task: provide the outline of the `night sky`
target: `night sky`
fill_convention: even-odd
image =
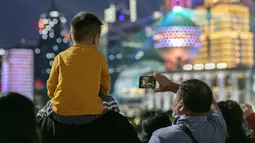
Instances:
[[[28,41],[36,41],[39,35],[38,32],[37,24],[40,17],[41,13],[45,12],[49,9],[50,5],[50,0],[0,0],[0,29],[1,33],[0,40],[0,46],[10,46],[14,45],[19,42],[21,38],[25,38]],[[70,27],[69,26],[70,22],[72,18],[77,12],[82,11],[90,11],[98,14],[102,19],[104,15],[104,11],[109,5],[109,0],[55,0],[60,11],[67,18],[68,22],[66,26]],[[164,4],[164,0],[137,0],[138,13],[138,17],[145,17],[151,15],[153,11],[161,9],[159,8]]]

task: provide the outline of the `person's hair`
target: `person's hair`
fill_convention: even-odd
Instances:
[[[185,105],[191,112],[198,113],[205,113],[209,111],[212,103],[213,98],[213,94],[211,89],[207,84],[202,81],[196,79],[193,79],[185,81],[181,84],[179,91],[180,96],[183,101]]]
[[[241,143],[246,143],[250,142],[249,137],[245,134],[245,130],[243,125],[245,120],[244,119],[243,112],[240,106],[237,102],[230,100],[226,100],[228,101],[222,101],[218,103],[218,105],[222,113],[227,125],[228,137],[226,140],[226,143],[230,143],[234,142]]]
[[[142,142],[144,143],[148,143],[154,131],[156,131],[158,129],[172,125],[171,124],[171,122],[167,114],[159,110],[154,110],[150,111],[146,111],[143,113],[142,114],[140,119],[140,123],[142,130]]]
[[[101,33],[101,27],[103,24],[101,20],[93,13],[87,12],[79,12],[79,13],[75,15],[73,19],[71,24],[71,28],[70,32],[72,36],[74,41],[76,42],[80,42],[87,39],[91,39],[94,36],[98,34],[100,35]]]
[[[39,134],[37,129],[37,125],[35,115],[35,108],[33,102],[29,99],[22,95],[17,93],[9,93],[0,97],[0,115],[1,113],[0,122],[0,142],[17,143],[36,143],[40,142],[39,139]]]

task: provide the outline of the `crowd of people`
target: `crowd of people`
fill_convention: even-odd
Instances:
[[[180,84],[172,82],[164,75],[156,73],[151,76],[159,83],[159,88],[154,89],[155,92],[171,92],[175,93],[171,104],[173,113],[174,120],[172,122],[166,112],[155,109],[142,114],[140,123],[141,127],[141,137],[139,137],[137,132],[127,118],[121,114],[116,101],[108,94],[110,90],[110,77],[105,57],[97,50],[100,40],[101,27],[102,23],[94,13],[81,12],[74,17],[71,27],[71,40],[74,46],[61,53],[55,57],[48,82],[47,81],[48,94],[51,99],[42,109],[36,110],[33,102],[24,96],[17,93],[8,93],[0,97],[0,142],[5,143],[100,143],[104,142],[109,143],[226,143],[255,143],[254,133],[255,125],[255,114],[250,104],[239,104],[232,100],[216,102],[211,89],[207,84],[200,80],[194,79],[187,80]]]

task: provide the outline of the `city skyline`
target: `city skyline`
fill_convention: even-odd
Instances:
[[[50,8],[50,0],[37,0],[35,6],[35,1],[30,0],[26,0],[20,1],[8,0],[10,1],[1,1],[0,7],[1,11],[0,16],[4,21],[0,23],[0,29],[2,33],[0,40],[0,46],[13,46],[18,43],[24,38],[28,41],[36,41],[39,39],[38,28],[38,20],[40,19],[40,15],[45,12]],[[60,11],[62,13],[66,16],[67,20],[66,26],[69,27],[71,19],[76,13],[80,11],[84,11],[84,10],[93,12],[100,16],[103,20],[104,10],[109,7],[109,1],[93,0],[77,0],[73,1],[69,0],[65,0],[64,2],[59,0],[55,0]],[[138,18],[147,16],[151,15],[154,11],[159,10],[160,6],[164,4],[164,0],[146,0],[146,5],[142,5],[145,0],[139,0],[136,5],[144,8],[138,8]],[[121,1],[126,1],[124,0],[118,0]]]

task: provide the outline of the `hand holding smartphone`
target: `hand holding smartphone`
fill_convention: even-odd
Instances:
[[[139,83],[139,88],[151,89],[155,89],[156,87],[156,80],[151,76],[140,76]]]

